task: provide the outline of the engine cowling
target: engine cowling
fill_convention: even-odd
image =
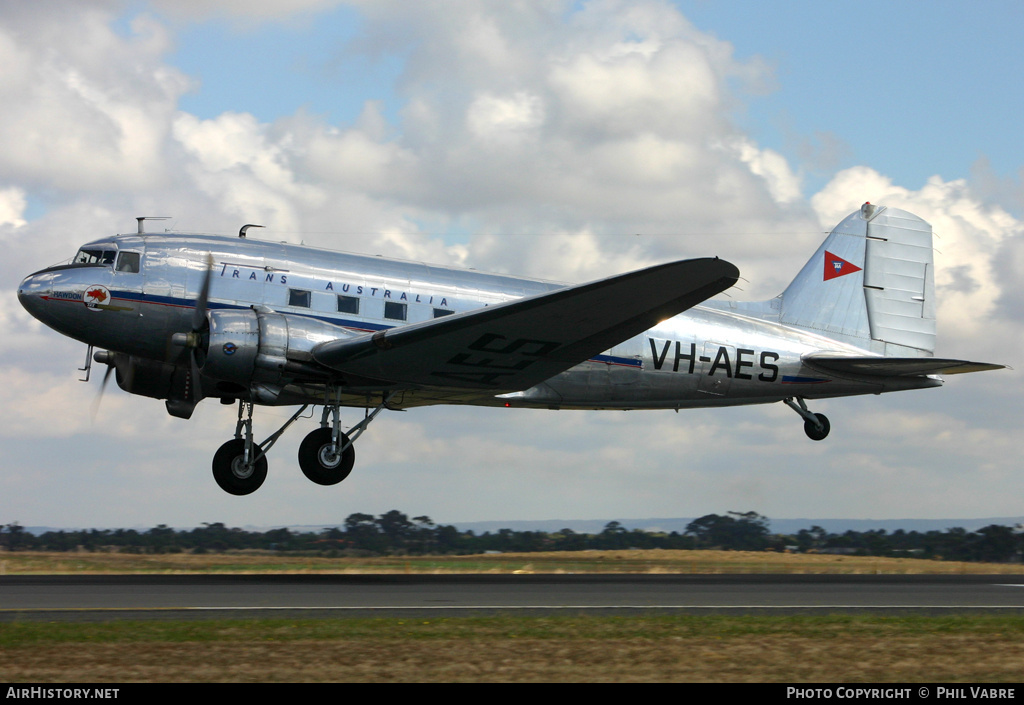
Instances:
[[[105,352],[101,362],[115,365],[115,381],[120,388],[129,393],[160,399],[169,399],[180,397],[186,384],[187,369],[169,363],[131,356],[126,354]]]
[[[284,385],[299,375],[327,375],[328,371],[313,363],[312,348],[323,342],[356,335],[343,328],[308,317],[250,309],[246,310],[216,310],[208,312],[209,336],[201,371],[206,376],[250,388],[254,385]]]
[[[167,410],[171,415],[187,419],[191,417],[196,402],[189,393],[189,370],[182,366],[166,362],[151,360],[125,354],[102,350],[94,354],[94,361],[112,366],[118,386],[126,392],[166,400]],[[103,376],[105,386],[110,371]]]

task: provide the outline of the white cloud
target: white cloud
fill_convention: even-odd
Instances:
[[[253,23],[276,20],[285,20],[297,16],[310,16],[317,12],[342,4],[343,0],[153,0],[152,5],[162,13],[181,20],[206,20],[211,18],[224,17],[244,23]]]
[[[801,197],[800,182],[798,177],[793,172],[788,163],[783,156],[769,149],[760,149],[748,140],[743,139],[734,143],[734,148],[738,151],[740,159],[749,166],[753,173],[764,178],[771,193],[776,202],[783,204],[793,203]]]
[[[413,200],[418,207],[471,217],[486,229],[576,229],[593,223],[613,232],[648,229],[640,226],[686,221],[690,227],[720,226],[723,210],[735,219],[763,223],[780,215],[774,193],[786,204],[793,199],[776,163],[765,153],[755,171],[735,150],[721,150],[715,145],[740,136],[728,115],[737,100],[732,80],[747,87],[768,73],[760,61],[737,62],[729,44],[698,32],[668,2],[593,2],[577,7],[567,3],[505,3],[465,2],[443,6],[386,2],[361,5],[371,21],[370,36],[375,36],[374,20],[407,43],[407,69],[398,86],[405,103],[397,139],[415,170],[417,187],[399,177],[393,196]]]
[[[544,106],[539,97],[523,91],[510,96],[501,97],[485,92],[476,97],[469,107],[467,115],[467,127],[473,136],[483,141],[497,140],[501,141],[540,127],[544,120]]]
[[[621,52],[605,57],[582,53],[566,57],[552,68],[549,80],[553,91],[559,95],[561,114],[567,127],[587,136],[634,134],[639,130],[665,135],[708,137],[701,128],[707,127],[711,115],[721,108],[720,90],[724,88],[701,48],[682,41],[645,54],[639,51]]]
[[[253,116],[247,114],[225,113],[212,120],[200,120],[188,114],[180,114],[173,126],[173,135],[194,161],[188,167],[198,187],[218,202],[221,208],[241,219],[250,219],[278,230],[296,231],[301,229],[300,208],[315,208],[325,199],[322,190],[310,184],[298,184],[288,162],[286,151],[287,139],[280,139],[275,143],[268,139],[266,126],[259,125]]]
[[[23,189],[14,187],[4,189],[0,189],[0,228],[11,227],[17,228],[23,226],[26,222],[23,217],[27,204],[26,195]]]
[[[160,188],[165,139],[176,101],[193,84],[183,75],[160,61],[169,46],[168,32],[160,25],[143,17],[132,23],[130,36],[121,36],[113,30],[114,8],[106,3],[82,3],[62,12],[50,7],[0,13],[0,56],[6,69],[0,75],[0,100],[5,106],[0,115],[0,132],[10,136],[0,154],[0,179],[71,191],[106,189],[139,192]]]

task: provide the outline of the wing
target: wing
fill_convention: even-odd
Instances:
[[[897,357],[839,356],[824,354],[811,354],[803,356],[802,360],[811,366],[825,371],[846,374],[893,377],[902,376],[948,375],[999,369],[1004,369],[1004,365],[959,360],[924,357],[903,358]]]
[[[506,391],[523,390],[585,361],[732,286],[739,276],[738,268],[724,260],[705,258],[665,264],[473,311],[348,339],[325,342],[313,349],[314,360],[344,374],[364,379],[419,386]]]

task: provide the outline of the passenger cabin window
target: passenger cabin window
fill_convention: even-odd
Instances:
[[[289,306],[310,308],[311,304],[311,291],[307,290],[289,289]]]
[[[407,320],[407,304],[403,303],[387,301],[384,305],[384,314],[386,319],[397,320],[403,321]]]
[[[433,317],[438,318],[454,314],[454,311],[445,309],[437,308],[433,308]]]
[[[359,313],[359,299],[360,298],[342,295],[337,295],[337,308],[338,312],[356,315]]]
[[[140,269],[140,253],[134,252],[120,252],[117,259],[117,263],[115,268],[117,272],[139,273]]]
[[[78,252],[73,260],[73,264],[104,265],[109,266],[113,264],[117,253],[116,250],[107,250],[96,248],[83,248]]]

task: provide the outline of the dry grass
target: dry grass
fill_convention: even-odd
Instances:
[[[894,558],[728,551],[622,550],[613,551],[483,554],[464,556],[423,556],[359,558],[292,555],[253,551],[216,554],[172,554],[4,552],[0,554],[0,574],[118,574],[141,573],[157,574],[194,573],[320,573],[354,574],[419,573],[436,574],[459,573],[655,573],[678,574],[731,573],[823,574],[1024,574],[1024,565],[952,562],[911,558]]]
[[[171,633],[182,625],[164,627],[169,634],[150,633],[158,627],[121,625],[106,632],[99,625],[64,627],[75,632],[0,646],[0,682],[89,682],[93,683],[176,682],[699,682],[1019,682],[1024,655],[1024,618],[740,617],[675,617],[621,618],[597,617],[535,618],[496,617],[434,620],[330,620],[319,622],[215,622],[189,625],[189,635]],[[32,629],[28,624],[0,626],[0,635],[14,631]]]

